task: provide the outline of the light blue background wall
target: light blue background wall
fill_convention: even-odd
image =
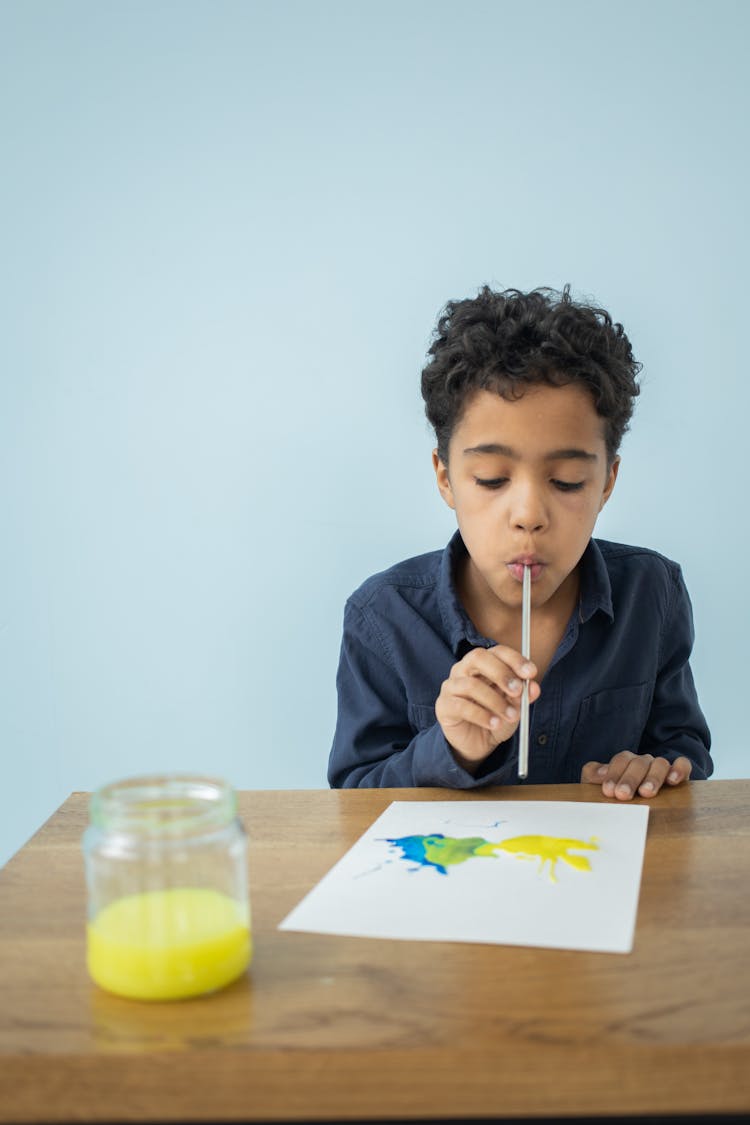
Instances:
[[[603,303],[624,323],[643,366],[641,396],[615,496],[598,527],[604,536],[649,544],[684,562],[699,632],[693,667],[714,735],[718,777],[746,776],[744,636],[747,630],[747,224],[748,5],[743,2],[431,2],[203,2],[0,2],[0,529],[0,745],[3,774],[2,861],[72,791],[146,769],[200,769],[224,774],[240,787],[321,787],[335,713],[334,679],[343,601],[360,579],[402,557],[441,546],[454,527],[434,488],[417,380],[435,318],[446,299],[473,294],[484,281],[499,287],[563,286]]]

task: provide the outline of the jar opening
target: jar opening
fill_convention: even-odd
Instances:
[[[236,816],[236,795],[232,787],[220,779],[194,775],[166,774],[131,778],[111,783],[98,790],[92,795],[90,813],[92,823],[103,829],[115,829],[125,833],[156,837],[202,833],[223,826]]]

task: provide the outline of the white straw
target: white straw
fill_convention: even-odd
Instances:
[[[519,750],[518,773],[519,778],[526,779],[528,772],[529,733],[529,681],[524,679],[522,691],[519,732]],[[521,652],[525,660],[530,660],[530,624],[531,602],[531,568],[525,565],[523,575]]]

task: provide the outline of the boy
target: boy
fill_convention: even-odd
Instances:
[[[456,514],[458,530],[446,549],[406,561],[366,581],[347,602],[337,682],[339,709],[328,774],[332,787],[445,786],[460,788],[517,783],[521,683],[528,679],[531,707],[528,783],[591,782],[616,799],[654,796],[662,786],[711,775],[710,735],[697,698],[689,663],[694,633],[689,598],[678,566],[654,551],[591,539],[596,519],[614,489],[620,461],[617,451],[632,413],[639,369],[626,334],[605,311],[572,301],[569,289],[494,292],[485,286],[475,299],[447,303],[422,373],[422,395],[438,443],[432,457],[439,492]],[[531,662],[520,655],[523,566],[532,567]]]

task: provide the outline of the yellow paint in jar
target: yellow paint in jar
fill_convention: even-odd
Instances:
[[[141,893],[117,899],[102,909],[87,927],[87,956],[89,973],[95,982],[108,991],[131,998],[153,1000],[181,999],[222,988],[245,972],[250,962],[252,947],[247,907],[213,889],[178,887]]]

